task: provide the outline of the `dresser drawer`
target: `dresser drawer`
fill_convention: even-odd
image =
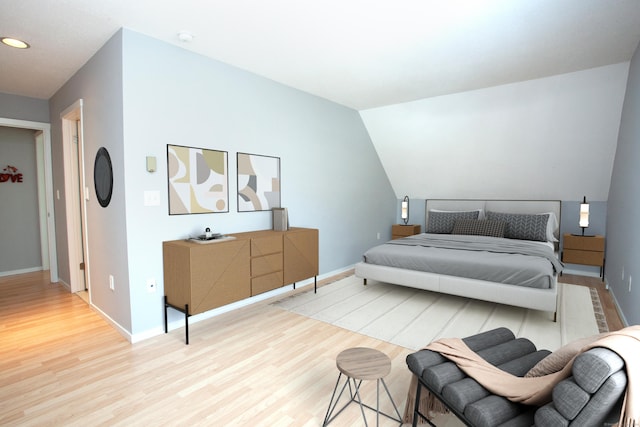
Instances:
[[[275,289],[279,288],[283,286],[283,271],[279,271],[273,273],[257,277],[251,278],[251,286],[252,296]]]
[[[255,257],[251,258],[251,277],[259,276],[275,272],[282,271],[283,267],[283,257],[282,253],[277,253],[273,254],[259,257]]]
[[[251,255],[252,257],[275,253],[283,251],[283,238],[281,233],[275,233],[275,235],[253,238],[251,240]]]

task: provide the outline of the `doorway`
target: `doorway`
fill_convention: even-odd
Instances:
[[[51,150],[50,123],[44,123],[4,118],[0,118],[0,126],[28,129],[36,131],[36,135],[35,144],[38,155],[38,183],[40,219],[41,250],[43,256],[42,260],[43,268],[49,267],[50,282],[55,283],[59,281],[57,263],[53,190],[53,180]]]
[[[84,145],[83,136],[83,116],[82,112],[83,102],[81,98],[63,111],[60,116],[62,123],[62,134],[65,177],[65,198],[67,217],[67,237],[69,256],[70,289],[72,293],[88,292],[88,301],[91,302],[91,293],[88,256],[86,217],[86,201],[89,191],[85,184]]]

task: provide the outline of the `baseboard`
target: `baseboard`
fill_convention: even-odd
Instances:
[[[4,272],[0,272],[0,277],[30,273],[34,272],[43,271],[43,267],[41,265],[40,267],[36,267],[24,269],[8,271]]]
[[[62,285],[64,287],[71,293],[71,288],[70,284],[66,283],[64,280],[60,279],[59,279],[58,283]]]
[[[609,294],[611,297],[614,303],[617,312],[624,326],[626,327],[630,326],[630,325],[621,309],[616,297],[614,293],[609,288]]]
[[[267,292],[239,301],[202,313],[189,317],[189,325],[191,325],[227,312],[254,304],[258,302],[282,295],[293,290],[293,285],[287,285],[280,288]],[[164,325],[134,334],[125,333],[121,332],[132,344],[164,334]],[[167,313],[169,318],[167,326],[169,331],[185,327],[184,314],[171,309]],[[355,265],[351,265],[342,269],[332,271],[318,276],[315,280],[319,281],[339,275],[353,269]],[[314,278],[310,278],[296,283],[296,290],[306,286],[311,286],[315,283]]]
[[[120,325],[113,319],[94,304],[89,304],[89,306],[101,316],[108,323],[128,341],[133,344],[133,338],[130,332],[128,331]]]

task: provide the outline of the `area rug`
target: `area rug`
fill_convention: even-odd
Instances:
[[[594,298],[588,287],[560,283],[558,320],[554,322],[552,313],[487,302],[383,283],[371,280],[364,287],[362,279],[351,275],[319,288],[315,294],[312,290],[288,296],[271,304],[286,310],[413,350],[418,350],[431,341],[443,337],[464,337],[502,326],[509,328],[516,336],[529,338],[539,348],[554,350],[575,339],[596,334],[600,331],[594,310],[594,303],[599,306],[597,291]]]

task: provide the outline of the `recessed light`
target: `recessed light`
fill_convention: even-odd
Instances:
[[[9,37],[2,37],[0,40],[3,43],[8,46],[20,49],[26,49],[30,47],[31,46],[27,43],[21,40],[15,38]]]

